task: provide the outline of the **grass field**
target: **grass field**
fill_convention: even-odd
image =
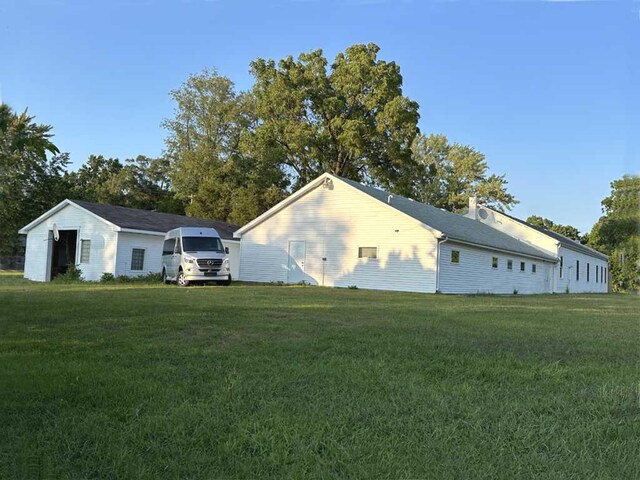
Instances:
[[[299,287],[249,286],[180,288],[160,285],[32,284],[14,275],[0,275],[0,478],[44,477],[93,478],[570,478],[638,478],[640,464],[639,299],[633,295],[447,296]]]

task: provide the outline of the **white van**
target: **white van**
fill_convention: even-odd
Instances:
[[[215,282],[222,285],[231,285],[230,262],[228,256],[228,248],[223,246],[222,242],[216,230],[212,228],[181,227],[171,230],[166,234],[162,254],[162,277],[164,284],[174,280],[179,286],[188,286],[190,282]]]

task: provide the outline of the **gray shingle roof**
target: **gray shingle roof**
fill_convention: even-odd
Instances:
[[[598,251],[560,234],[531,224],[525,221],[501,212],[504,215],[511,219],[542,233],[558,241],[562,246],[579,252],[606,260],[608,260],[608,256]]]
[[[240,226],[219,221],[196,218],[185,216],[138,209],[96,203],[78,200],[69,200],[73,203],[122,228],[132,229],[165,233],[172,229],[180,227],[204,227],[215,228],[222,239],[234,240],[233,233]]]
[[[401,212],[441,232],[453,240],[457,240],[474,244],[545,259],[555,261],[555,257],[550,255],[545,252],[478,221],[400,196],[383,191],[342,177],[337,177],[343,181],[372,197],[391,206]],[[392,196],[391,201],[387,202],[390,194]]]

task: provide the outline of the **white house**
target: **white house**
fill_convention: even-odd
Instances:
[[[589,258],[590,268],[597,267],[606,279],[606,257],[592,250],[589,255],[576,246],[560,245],[545,232],[531,232],[529,236],[519,235],[513,231],[497,227],[496,222],[483,222],[482,215],[462,216],[329,174],[324,174],[234,233],[240,240],[240,279],[245,281],[297,283],[304,282],[317,285],[435,293],[547,293],[562,290],[569,276],[568,262],[574,262],[576,253]],[[591,277],[589,282],[580,283],[579,291],[603,291],[604,285],[594,283]],[[562,267],[562,281],[555,280]],[[576,292],[575,283],[569,288]]]
[[[39,281],[48,281],[57,274],[64,272],[69,264],[75,263],[81,269],[85,280],[98,281],[104,272],[118,276],[123,275],[134,276],[161,271],[161,258],[164,235],[171,229],[183,226],[215,228],[220,235],[224,246],[228,246],[233,278],[238,278],[239,268],[239,241],[233,238],[233,232],[238,226],[221,222],[163,213],[66,199],[21,229],[20,234],[26,234],[26,246],[24,276],[29,279]],[[58,241],[54,240],[54,231],[59,233]]]
[[[552,292],[597,292],[604,293],[608,291],[608,257],[604,254],[557,233],[532,225],[524,221],[482,205],[476,205],[472,202],[467,216],[508,234],[513,237],[537,247],[554,256],[557,261],[553,267],[551,286]]]

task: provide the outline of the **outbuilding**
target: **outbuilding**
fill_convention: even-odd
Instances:
[[[234,233],[241,242],[240,279],[246,281],[296,283],[331,286],[433,293],[552,293],[564,285],[555,281],[561,260],[555,250],[541,247],[536,241],[529,241],[471,217],[450,212],[330,174],[325,173]]]
[[[66,270],[69,263],[78,265],[85,280],[96,281],[106,272],[118,276],[136,276],[151,273],[160,273],[162,249],[165,233],[172,229],[180,227],[209,227],[217,230],[225,247],[229,248],[232,278],[239,278],[239,241],[233,238],[233,233],[239,226],[217,221],[124,207],[66,199],[21,229],[20,233],[26,235],[26,247],[24,273],[25,278],[37,281],[48,281]]]

